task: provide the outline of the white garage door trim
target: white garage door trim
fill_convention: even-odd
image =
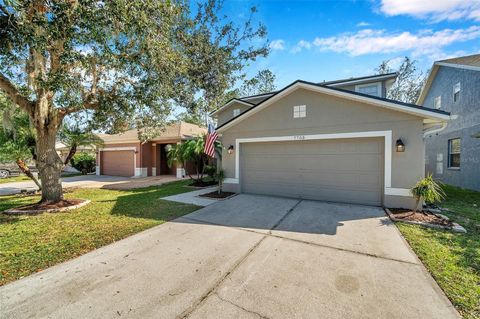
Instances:
[[[240,168],[240,143],[269,142],[294,141],[320,140],[333,139],[363,138],[374,137],[383,137],[385,145],[384,150],[384,194],[387,195],[406,196],[411,197],[410,191],[408,189],[398,188],[392,188],[391,185],[392,163],[392,131],[378,131],[356,132],[343,133],[325,134],[301,135],[282,136],[270,137],[244,138],[239,138],[235,140],[236,145],[235,160],[235,178],[225,178],[224,183],[239,184]]]
[[[134,177],[141,176],[141,168],[137,168],[136,161],[136,157],[135,153],[138,149],[135,147],[112,147],[110,148],[99,148],[98,151],[98,162],[96,168],[96,175],[101,175],[101,169],[100,165],[101,161],[101,152],[106,151],[132,151],[134,152],[133,156],[134,162],[133,166],[134,168]]]

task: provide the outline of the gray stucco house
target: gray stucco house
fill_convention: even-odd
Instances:
[[[474,190],[480,190],[480,54],[444,60],[435,62],[420,96],[417,104],[427,107],[446,111],[451,113],[452,119],[444,126],[439,127],[436,131],[432,131],[425,136],[426,150],[426,171],[444,183]]]
[[[424,174],[424,131],[448,121],[450,117],[448,112],[385,99],[385,90],[395,81],[396,73],[328,82],[315,83],[298,80],[278,91],[231,100],[212,114],[217,120],[217,131],[221,137],[224,147],[221,165],[225,173],[224,188],[229,191],[361,204],[394,207],[414,207],[414,200],[409,190]]]

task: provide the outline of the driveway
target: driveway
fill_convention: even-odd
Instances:
[[[74,188],[78,187],[87,188],[127,189],[145,187],[154,185],[158,185],[176,180],[177,180],[175,176],[166,175],[151,177],[135,178],[115,176],[95,175],[80,175],[82,176],[66,177],[61,178],[63,188]],[[25,181],[23,182],[16,182],[0,184],[0,195],[8,195],[17,194],[24,190],[36,190],[37,188],[33,182],[29,181]]]
[[[459,318],[458,314],[380,208],[250,195],[239,195],[227,200],[218,202],[171,222],[159,226],[0,288],[3,318],[248,318]]]

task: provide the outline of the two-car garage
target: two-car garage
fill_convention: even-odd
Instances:
[[[266,142],[245,143],[240,146],[240,180],[242,192],[329,201],[333,201],[372,205],[382,205],[383,175],[383,137],[371,138],[319,140]]]

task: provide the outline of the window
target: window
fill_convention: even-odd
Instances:
[[[306,117],[306,105],[301,105],[297,106],[294,106],[293,109],[293,117],[296,118],[301,118]]]
[[[459,82],[455,84],[453,88],[453,96],[454,102],[457,102],[458,101],[461,88],[461,86],[460,82]]]
[[[434,108],[436,109],[440,109],[441,107],[441,96],[437,96],[436,98],[435,96],[434,103]]]
[[[360,93],[381,97],[381,87],[380,83],[375,83],[371,84],[361,85],[356,86],[356,91]]]
[[[238,109],[234,109],[233,112],[233,116],[235,117],[239,115],[240,113],[240,109],[236,108]]]
[[[456,138],[454,139],[450,139],[448,142],[448,156],[449,154],[448,163],[448,167],[451,168],[460,168],[460,164],[461,146],[461,140],[460,138]]]

